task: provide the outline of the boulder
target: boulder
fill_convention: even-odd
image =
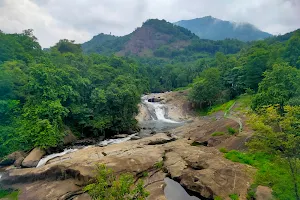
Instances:
[[[72,144],[77,141],[77,139],[75,135],[71,132],[70,132],[64,137],[63,141],[64,145],[67,145]]]
[[[272,193],[272,189],[268,187],[264,186],[258,186],[256,190],[255,197],[256,195],[256,200],[270,200],[274,199]]]
[[[24,152],[20,151],[15,151],[17,152],[14,152],[5,157],[0,163],[0,166],[8,166],[14,164],[16,160],[23,158],[23,160],[26,155]]]
[[[22,165],[24,167],[29,168],[36,167],[38,163],[41,159],[46,153],[45,151],[39,148],[34,148],[36,149],[33,149],[27,157],[23,160]]]
[[[155,135],[158,137],[153,137],[151,141],[149,141],[148,145],[156,145],[163,144],[176,140],[175,138],[167,136],[165,133],[160,133]]]
[[[14,166],[18,168],[21,167],[22,163],[25,158],[23,157],[18,158],[14,163]]]

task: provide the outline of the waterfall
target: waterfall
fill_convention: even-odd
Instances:
[[[158,102],[148,102],[148,99],[145,97],[142,98],[142,99],[144,103],[147,107],[150,113],[152,119],[155,120],[170,123],[181,123],[170,119],[166,118],[166,106]]]

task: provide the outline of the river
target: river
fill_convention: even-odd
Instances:
[[[173,120],[169,117],[167,111],[168,107],[162,103],[156,102],[148,102],[148,96],[142,96],[142,104],[147,108],[148,114],[151,118],[148,120],[140,121],[139,125],[145,129],[157,132],[162,131],[166,131],[183,125],[186,122],[181,122]],[[180,184],[169,178],[165,178],[166,188],[165,186],[164,192],[167,200],[199,200],[199,198],[189,195]],[[141,137],[150,136],[149,132],[144,131],[143,130],[139,133],[130,135],[124,138],[114,139],[109,139],[102,141],[97,145],[101,146],[105,146],[113,144],[121,143],[130,140],[134,136],[139,136]],[[41,159],[36,167],[41,167],[47,164],[47,162],[55,158],[77,151],[79,149],[66,149],[62,152],[48,155]],[[1,178],[1,171],[0,173],[0,180]],[[88,146],[83,148],[88,148]]]

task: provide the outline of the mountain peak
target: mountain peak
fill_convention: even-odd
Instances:
[[[183,27],[189,30],[198,36],[202,39],[221,40],[228,38],[237,39],[243,41],[251,41],[264,39],[273,36],[270,34],[262,31],[253,25],[249,23],[243,22],[237,23],[239,22],[234,22],[226,21],[209,16],[205,16],[205,17],[188,20],[183,20],[173,23],[179,26]]]

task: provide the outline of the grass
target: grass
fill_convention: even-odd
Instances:
[[[229,152],[225,154],[225,158],[226,158],[232,161],[250,165],[255,167],[258,169],[255,176],[255,180],[254,185],[261,185],[266,186],[272,188],[274,197],[277,199],[296,199],[294,191],[293,180],[291,175],[289,169],[288,163],[284,160],[280,158],[276,157],[272,155],[268,155],[260,153],[251,154],[249,153],[243,153],[235,150]],[[253,193],[248,195],[253,196]],[[300,175],[299,178],[299,183],[300,181]]]
[[[237,133],[239,131],[231,127],[227,127],[227,130],[230,135],[233,135]]]
[[[223,132],[214,132],[212,135],[213,137],[225,135],[225,133]]]
[[[164,165],[163,159],[162,161],[160,161],[154,164],[154,167],[157,169],[162,169]]]
[[[242,94],[244,95],[240,95],[237,99],[237,103],[238,101],[239,105],[235,110],[238,111],[245,111],[249,108],[252,103],[252,101],[253,95],[246,94]]]
[[[18,200],[19,191],[7,190],[0,189],[0,199],[5,198],[11,200]]]
[[[235,100],[233,100],[226,102],[226,103],[213,106],[211,106],[211,107],[204,110],[198,110],[198,112],[201,116],[205,116],[210,115],[212,114],[220,111],[227,112],[230,108],[235,102]]]
[[[228,153],[228,150],[225,148],[220,148],[219,151],[223,153]]]
[[[230,200],[239,200],[239,196],[236,194],[231,194],[228,196],[232,199]]]

